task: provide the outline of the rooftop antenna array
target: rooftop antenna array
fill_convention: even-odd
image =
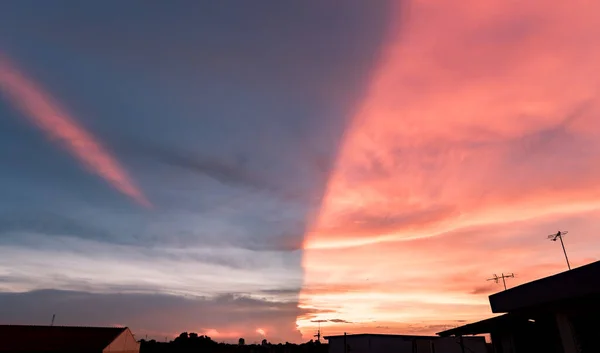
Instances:
[[[569,232],[567,231],[558,231],[557,233],[546,236],[548,237],[546,238],[552,241],[557,241],[555,240],[560,239],[560,241],[565,257],[567,264],[569,270],[571,270],[571,267],[568,259],[563,240],[563,236],[567,234]]]
[[[318,329],[317,334],[312,337],[316,337],[318,342],[320,342],[321,336],[321,322],[325,322],[328,320],[315,320],[312,322],[317,322],[318,324]]]
[[[497,276],[495,273],[493,278],[487,279],[487,281],[491,281],[492,280],[496,282],[498,284],[500,279],[502,279],[504,290],[507,290],[505,279],[508,278],[514,278],[514,273],[506,274],[502,273],[501,276]]]

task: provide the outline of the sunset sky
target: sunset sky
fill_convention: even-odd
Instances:
[[[514,272],[508,287],[567,270],[560,245],[545,239],[552,231],[569,230],[565,243],[573,267],[597,261],[600,248],[600,86],[600,4],[588,1],[365,1],[361,0],[329,1],[105,1],[101,2],[12,0],[0,4],[0,324],[48,324],[55,313],[57,325],[127,325],[140,338],[169,339],[183,331],[207,334],[218,341],[245,341],[299,342],[313,338],[319,321],[324,334],[351,332],[426,334],[491,316],[487,296],[503,288],[487,279],[496,274]]]

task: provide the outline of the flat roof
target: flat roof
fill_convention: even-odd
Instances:
[[[512,325],[518,322],[522,322],[526,321],[525,319],[509,314],[502,315],[486,319],[476,322],[457,327],[436,333],[442,337],[472,335],[476,335],[490,333],[495,329]]]
[[[358,334],[351,334],[331,335],[326,336],[322,337],[325,339],[336,338],[343,338],[344,336],[348,337],[367,336],[374,336],[389,337],[410,338],[418,339],[419,338],[425,339],[432,338],[440,338],[437,336],[413,335],[393,334],[385,334],[365,333],[362,333]]]
[[[552,303],[595,295],[600,295],[600,260],[593,263],[537,280],[494,294],[489,297],[490,305],[493,313],[504,313],[517,311]]]

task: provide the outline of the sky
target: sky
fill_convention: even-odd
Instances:
[[[403,1],[288,2],[106,1],[101,3],[8,1],[0,7],[0,323],[48,324],[55,313],[57,325],[128,325],[139,338],[169,339],[184,331],[206,334],[219,341],[245,341],[299,342],[311,339],[320,323],[324,335],[348,332],[429,334],[491,315],[487,297],[502,287],[487,280],[495,273],[516,273],[506,284],[512,286],[567,270],[560,246],[545,239],[552,231],[569,230],[565,243],[573,267],[598,260],[600,221],[600,167],[599,81],[598,76],[600,6],[581,0],[570,2],[463,1],[459,3],[425,0]]]

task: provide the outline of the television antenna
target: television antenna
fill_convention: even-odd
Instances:
[[[563,240],[563,236],[567,234],[569,232],[567,231],[559,231],[555,234],[552,234],[547,236],[547,239],[550,239],[551,241],[555,241],[558,239],[560,239],[560,241],[565,257],[567,264],[569,270],[571,270],[570,264],[568,259]]]
[[[317,337],[317,341],[320,342],[321,334],[321,330],[320,325],[321,327],[321,321],[319,321],[318,324],[318,330],[316,335],[313,336],[316,337]]]
[[[316,337],[318,342],[320,342],[321,334],[321,322],[325,322],[328,320],[315,320],[312,322],[317,322],[318,324],[318,329],[317,334],[312,337]]]
[[[495,283],[499,284],[499,280],[502,279],[504,290],[507,290],[505,279],[508,278],[514,278],[514,273],[506,274],[502,273],[501,276],[497,276],[495,273],[493,278],[487,279],[487,281],[493,280]]]

